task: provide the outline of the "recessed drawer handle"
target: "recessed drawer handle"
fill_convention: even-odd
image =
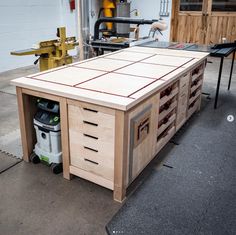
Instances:
[[[84,146],[84,150],[85,149],[95,152],[98,152],[98,150]]]
[[[83,120],[83,123],[86,124],[94,126],[98,126],[98,124],[86,121]]]
[[[195,97],[197,93],[197,91],[194,91],[190,96],[190,98]]]
[[[195,105],[196,101],[193,102],[193,103],[189,105],[189,108],[191,108]]]
[[[91,109],[87,108],[83,108],[83,110],[91,112],[98,113],[98,111],[96,110]]]
[[[84,158],[84,160],[93,164],[98,165],[100,164],[96,162],[88,159]]]
[[[98,140],[98,137],[93,136],[86,134],[82,134],[86,137],[87,137]]]

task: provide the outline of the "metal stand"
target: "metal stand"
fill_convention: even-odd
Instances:
[[[222,72],[223,64],[224,60],[224,56],[222,56],[221,59],[220,66],[219,70],[218,81],[217,85],[215,98],[214,109],[218,108],[217,107],[218,98],[220,85]]]
[[[231,66],[230,75],[228,86],[228,90],[230,90],[232,76],[234,63],[235,53],[236,50],[234,50],[232,60]]]

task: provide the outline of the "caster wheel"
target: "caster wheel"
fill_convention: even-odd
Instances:
[[[60,174],[63,170],[62,163],[52,163],[51,165],[51,169],[54,174]]]
[[[34,153],[33,152],[30,156],[30,159],[32,163],[36,164],[40,163],[40,158]]]

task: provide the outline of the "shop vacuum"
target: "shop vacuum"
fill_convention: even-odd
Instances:
[[[37,99],[37,111],[34,117],[33,121],[36,134],[37,143],[36,144],[33,152],[30,157],[31,162],[36,164],[41,162],[51,167],[51,169],[54,174],[58,174],[62,172],[63,168],[62,167],[62,162],[61,139],[60,115],[59,103],[51,101],[44,99]]]

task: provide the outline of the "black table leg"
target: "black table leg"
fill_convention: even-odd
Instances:
[[[232,60],[230,74],[228,86],[228,90],[230,90],[232,76],[234,63],[235,53],[236,50],[234,50]]]
[[[223,55],[221,58],[220,66],[219,70],[218,79],[217,85],[215,98],[214,109],[218,108],[217,107],[218,98],[220,85],[222,72],[223,65],[224,59]]]

